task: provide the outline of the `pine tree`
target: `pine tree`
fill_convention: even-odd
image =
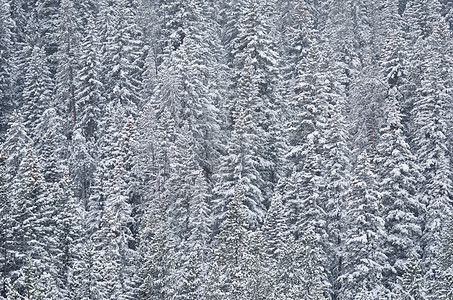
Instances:
[[[289,101],[295,97],[298,74],[298,66],[306,57],[313,42],[317,36],[317,32],[315,29],[315,20],[305,0],[298,1],[285,1],[281,9],[280,24],[278,24],[277,29],[279,36],[277,37],[280,47],[280,61],[279,65],[282,75],[281,91],[282,101]],[[283,122],[291,122],[290,109],[282,107],[283,112],[282,117],[288,118]]]
[[[257,169],[259,163],[258,159],[256,146],[257,138],[253,131],[255,127],[253,121],[249,107],[238,106],[236,114],[238,114],[232,135],[228,147],[228,154],[222,157],[218,175],[216,177],[217,181],[213,191],[214,205],[213,209],[214,225],[216,230],[226,216],[228,203],[233,199],[235,187],[241,181],[245,195],[244,203],[248,209],[249,220],[251,228],[257,228],[259,224],[263,221],[265,210],[263,197],[260,189],[263,180]]]
[[[294,190],[285,195],[285,200],[291,208],[290,221],[297,239],[302,233],[304,228],[311,227],[320,238],[326,235],[325,220],[326,222],[325,210],[326,204],[322,196],[322,190],[325,184],[322,179],[323,155],[325,141],[324,136],[326,128],[326,118],[329,107],[329,92],[326,85],[326,79],[321,73],[323,63],[316,47],[312,47],[305,61],[301,63],[295,97],[291,104],[293,112],[293,120],[287,128],[289,151],[286,155],[292,172],[290,176],[293,178]]]
[[[396,297],[400,297],[402,299],[426,299],[426,288],[424,287],[422,270],[421,269],[421,259],[419,254],[414,251],[406,262],[404,268],[404,272],[402,276],[398,277],[398,283],[395,287],[393,291]]]
[[[62,291],[64,297],[69,299],[75,297],[77,282],[74,277],[77,270],[76,262],[83,258],[78,252],[81,246],[83,233],[82,228],[82,213],[83,209],[80,202],[76,200],[71,189],[72,185],[67,167],[63,167],[63,175],[59,182],[53,184],[49,198],[53,197],[54,213],[52,217],[55,221],[55,228],[54,232],[55,240],[55,249],[51,249],[54,260],[56,272],[54,280],[59,283],[59,287]]]
[[[51,234],[55,229],[52,217],[53,211],[52,203],[46,201],[48,195],[45,191],[44,179],[41,174],[39,168],[37,158],[34,153],[33,147],[29,144],[24,150],[24,156],[20,162],[19,167],[10,187],[11,189],[11,223],[7,233],[7,238],[9,239],[10,253],[14,258],[12,261],[15,265],[11,271],[17,271],[23,268],[27,269],[26,262],[26,257],[30,257],[30,263],[35,266],[36,278],[40,278],[40,285],[33,287],[39,289],[43,297],[51,299],[61,298],[61,291],[56,280],[55,264],[52,250],[55,249],[54,241],[50,238]],[[20,288],[19,293],[23,294],[24,290]],[[16,278],[12,277],[15,285]],[[22,283],[18,281],[19,287]]]
[[[384,252],[383,242],[386,238],[385,225],[381,215],[382,211],[381,193],[378,192],[378,187],[375,172],[366,151],[359,156],[355,172],[352,183],[353,185],[347,206],[346,227],[344,238],[345,247],[344,272],[340,278],[342,283],[339,295],[340,299],[364,299],[385,298],[388,292],[383,283],[383,275],[388,268],[388,260]]]
[[[277,120],[281,117],[280,96],[278,92],[277,84],[279,77],[277,48],[272,38],[271,25],[273,14],[268,5],[255,0],[245,0],[239,2],[239,18],[236,25],[237,35],[232,42],[232,51],[233,63],[232,67],[233,75],[232,79],[233,97],[228,106],[233,117],[232,124],[235,124],[234,115],[238,103],[250,110],[250,116],[256,124],[253,128],[257,137],[255,145],[257,149],[257,158],[260,162],[257,169],[264,181],[258,186],[265,200],[269,201],[279,177],[281,165],[280,159],[282,155],[282,142],[279,137],[281,130]],[[244,90],[243,80],[249,80],[253,87],[250,91]],[[264,203],[265,207],[270,203]]]
[[[290,232],[287,225],[287,218],[284,207],[278,194],[273,200],[269,209],[265,225],[266,251],[268,256],[267,266],[270,279],[269,285],[271,290],[268,293],[271,298],[294,299],[328,299],[328,286],[326,274],[322,266],[322,252],[312,232],[307,232],[300,240],[296,241]]]
[[[1,214],[0,223],[0,233],[2,238],[0,240],[0,248],[1,258],[0,262],[2,266],[0,279],[1,278],[0,296],[5,298],[7,289],[7,276],[8,266],[7,262],[6,233],[9,222],[10,224],[9,210],[7,198],[8,193],[5,166],[6,154],[0,149],[0,204],[0,216]]]
[[[17,280],[13,283],[9,282],[7,294],[5,298],[9,300],[18,299],[38,299],[43,297],[43,287],[41,278],[37,272],[37,266],[33,262],[30,256],[27,258],[23,268],[18,272],[19,274]]]
[[[450,246],[453,238],[452,232],[452,222],[450,219],[447,224],[443,227],[442,236],[442,249],[440,257],[440,267],[439,274],[440,279],[436,285],[435,297],[439,299],[450,299],[453,295],[452,285],[453,283],[453,268],[452,266],[453,254]]]
[[[327,218],[326,229],[328,236],[328,241],[324,242],[326,255],[325,264],[331,286],[333,297],[337,296],[340,285],[339,278],[343,271],[343,265],[344,255],[342,251],[344,244],[343,238],[344,236],[345,222],[344,217],[346,213],[347,198],[350,191],[351,177],[351,173],[350,150],[348,146],[349,135],[344,117],[344,97],[337,91],[333,90],[331,98],[337,101],[331,104],[328,115],[327,122],[326,142],[324,146],[325,156],[323,175],[325,183],[325,187],[322,192],[323,199],[326,203],[326,214]]]
[[[30,130],[30,134],[33,139],[37,138],[36,126],[37,126],[39,117],[43,114],[46,109],[50,107],[53,102],[52,98],[53,98],[52,92],[53,86],[50,71],[46,63],[46,58],[44,50],[38,46],[34,46],[31,50],[30,56],[26,62],[26,73],[24,83],[24,88],[22,96],[25,101],[23,102],[22,109],[24,115],[26,127]]]
[[[65,122],[58,114],[56,109],[48,107],[38,119],[36,129],[36,137],[39,141],[36,151],[41,159],[40,164],[42,169],[43,175],[47,182],[57,182],[63,178],[64,167],[65,161],[69,154],[67,137],[64,135],[65,131]]]
[[[121,275],[122,277],[120,263],[122,258],[120,252],[121,250],[115,242],[116,239],[122,239],[121,233],[117,230],[123,225],[116,226],[115,221],[115,212],[109,209],[106,209],[99,223],[99,229],[94,233],[93,238],[95,248],[93,256],[93,267],[92,271],[99,276],[93,287],[93,292],[96,298],[105,299],[131,299],[126,296],[128,296],[127,291],[122,284]]]
[[[184,10],[185,21],[180,24],[172,18],[178,15],[173,15],[167,24],[177,26],[176,40],[177,45],[165,52],[162,62],[159,66],[154,95],[151,99],[151,105],[154,111],[157,122],[166,122],[163,114],[165,110],[169,112],[175,123],[176,128],[188,126],[194,141],[194,152],[196,163],[204,169],[207,179],[211,180],[219,156],[218,151],[222,148],[219,137],[220,124],[219,103],[221,98],[219,94],[219,72],[223,67],[217,52],[219,47],[218,34],[213,30],[218,25],[212,20],[208,19],[210,11],[207,1],[194,0],[177,9],[179,4],[175,3],[172,10]]]
[[[389,92],[386,103],[387,111],[386,125],[381,131],[381,140],[377,147],[377,168],[380,180],[380,190],[382,194],[383,216],[385,216],[385,225],[388,236],[386,243],[386,254],[392,269],[391,273],[385,276],[389,288],[395,291],[396,276],[401,276],[405,273],[404,268],[412,252],[420,253],[421,222],[420,217],[424,211],[424,207],[419,201],[416,184],[421,181],[421,176],[410,147],[407,142],[403,130],[400,103],[401,96],[395,86]]]
[[[84,138],[81,130],[76,130],[73,135],[69,151],[70,153],[68,160],[69,167],[71,171],[71,177],[74,187],[74,192],[83,204],[86,210],[88,207],[88,199],[93,181],[93,175],[95,168],[95,164],[93,156],[93,142]]]
[[[90,15],[87,22],[86,34],[82,37],[81,42],[80,59],[80,68],[75,77],[76,94],[75,96],[76,104],[75,108],[76,110],[77,128],[81,128],[83,135],[86,139],[98,136],[98,125],[101,114],[101,107],[105,100],[101,93],[103,84],[100,79],[101,68],[100,61],[98,34],[94,17]]]
[[[265,239],[261,230],[257,230],[250,233],[247,249],[244,256],[245,266],[243,273],[246,289],[243,298],[250,299],[273,299],[271,293],[272,289],[271,280],[271,275],[268,268],[267,254],[263,251],[262,246]]]
[[[12,107],[12,87],[11,85],[12,81],[11,77],[12,67],[10,60],[12,56],[12,33],[11,31],[14,24],[11,15],[9,3],[4,0],[0,1],[0,52],[0,110],[0,134],[2,137],[5,132],[8,119],[8,112],[10,112]]]
[[[174,241],[169,227],[167,221],[167,215],[161,199],[154,199],[154,203],[144,217],[140,233],[140,257],[138,270],[142,283],[139,290],[140,297],[148,299],[167,299],[175,296],[175,264]]]
[[[246,279],[248,275],[246,271],[248,267],[246,264],[247,253],[249,238],[248,222],[249,217],[245,203],[247,197],[241,181],[234,188],[234,195],[232,200],[228,203],[227,208],[226,216],[220,227],[220,233],[216,236],[217,248],[215,255],[216,262],[219,266],[218,273],[214,275],[219,276],[225,275],[221,283],[221,289],[225,296],[230,299],[241,299],[246,292],[247,288],[246,283]]]
[[[67,124],[75,124],[77,120],[76,101],[76,84],[75,79],[78,68],[76,57],[78,50],[80,37],[78,31],[80,19],[73,0],[64,0],[59,3],[57,13],[55,17],[55,38],[58,42],[58,48],[52,50],[55,51],[53,56],[56,64],[55,73],[54,109],[55,107],[60,116],[64,118]]]
[[[411,105],[413,142],[418,164],[424,177],[418,191],[422,202],[426,207],[426,213],[423,217],[423,224],[424,230],[422,239],[423,253],[422,267],[429,298],[433,295],[439,272],[439,252],[441,240],[441,232],[440,223],[449,218],[451,214],[450,208],[451,196],[448,192],[451,188],[450,166],[451,162],[446,152],[449,146],[447,129],[449,125],[450,97],[446,91],[450,89],[451,83],[445,75],[451,63],[450,54],[451,48],[447,26],[439,13],[439,2],[419,1],[412,1],[408,4],[406,18],[411,33],[408,37],[412,51],[409,52],[412,67],[410,71],[410,84],[407,89],[412,88],[410,100]]]
[[[30,29],[35,31],[34,33],[37,45],[43,49],[47,58],[47,66],[51,73],[51,77],[54,78],[58,64],[55,55],[59,48],[58,31],[58,15],[60,6],[60,2],[55,0],[37,0],[34,6],[30,5],[33,16],[35,19],[36,28]]]
[[[69,285],[71,292],[71,296],[75,299],[92,299],[97,297],[96,291],[96,283],[101,280],[100,274],[97,272],[93,272],[95,265],[95,254],[94,243],[92,239],[88,238],[81,240],[75,248],[78,254],[73,265],[73,269],[71,273],[72,277],[72,281]]]
[[[143,45],[141,39],[141,31],[138,27],[135,12],[135,8],[128,4],[126,0],[118,0],[114,1],[102,1],[99,6],[98,25],[101,29],[99,33],[103,47],[101,53],[103,59],[102,64],[103,68],[101,73],[104,84],[103,92],[107,101],[113,104],[113,106],[123,108],[124,117],[131,115],[135,117],[142,105],[142,100],[140,97],[140,88],[143,63]]]
[[[182,249],[184,257],[181,267],[183,271],[180,277],[177,295],[176,299],[206,299],[208,292],[208,276],[206,266],[210,260],[210,250],[209,246],[210,236],[210,211],[207,202],[209,198],[207,182],[202,172],[199,170],[194,183],[194,190],[189,201],[189,209],[188,227],[189,235],[186,241],[182,245]]]
[[[2,202],[2,241],[2,247],[1,251],[2,255],[2,278],[3,288],[2,295],[6,294],[6,279],[16,280],[10,277],[11,272],[17,271],[22,263],[15,258],[15,246],[16,238],[13,234],[12,225],[14,221],[15,223],[13,206],[15,202],[12,197],[15,178],[18,173],[21,162],[25,159],[27,147],[32,143],[26,131],[21,114],[14,111],[11,117],[8,130],[3,144],[1,149],[2,163],[2,179],[5,183],[2,187],[2,194],[4,202]]]

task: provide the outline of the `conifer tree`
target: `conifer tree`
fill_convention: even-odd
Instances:
[[[291,210],[290,221],[297,239],[302,233],[304,228],[311,227],[319,237],[326,235],[325,220],[326,222],[325,210],[326,204],[321,194],[324,186],[322,175],[324,143],[326,142],[323,136],[326,129],[326,118],[329,107],[329,92],[326,85],[326,79],[321,73],[323,63],[317,49],[313,45],[306,59],[299,67],[299,76],[296,88],[296,94],[291,104],[293,112],[293,120],[286,129],[289,143],[287,157],[291,168],[295,193],[289,189],[289,194],[284,196]]]
[[[80,55],[80,68],[75,76],[76,93],[75,98],[76,104],[75,108],[76,110],[77,128],[81,128],[85,138],[94,137],[98,136],[98,125],[101,114],[101,107],[106,102],[101,93],[102,92],[103,84],[100,79],[101,74],[101,70],[99,48],[99,39],[96,25],[93,15],[88,15],[87,28],[85,34],[81,40]]]
[[[36,150],[40,158],[40,164],[42,169],[43,175],[47,182],[53,182],[51,183],[59,182],[63,177],[64,169],[64,165],[69,154],[68,147],[68,142],[66,136],[64,135],[65,131],[65,121],[58,114],[56,109],[52,108],[47,108],[39,118],[37,123],[36,132],[39,143]]]
[[[186,21],[179,24],[179,20],[172,20],[175,15],[168,21],[167,26],[175,26],[177,41],[173,41],[176,45],[170,47],[163,57],[162,63],[159,65],[154,96],[151,99],[151,104],[158,122],[166,122],[163,113],[166,109],[174,121],[176,128],[189,127],[191,135],[194,141],[194,154],[195,162],[203,169],[208,180],[212,180],[212,176],[219,156],[218,152],[222,147],[219,139],[220,133],[219,119],[220,121],[219,106],[220,100],[218,70],[223,68],[217,52],[219,45],[218,37],[214,29],[217,25],[214,20],[209,19],[210,10],[207,1],[193,0],[179,8],[177,3],[173,3],[172,10],[184,10],[184,17]]]
[[[93,175],[95,168],[95,164],[93,154],[93,144],[91,140],[84,137],[80,129],[74,132],[71,143],[68,161],[69,167],[71,171],[71,178],[73,182],[75,195],[82,201],[85,209],[88,209],[88,198],[90,194],[90,189],[93,182]]]
[[[306,232],[300,239],[296,241],[290,232],[287,225],[287,214],[278,194],[273,200],[269,209],[265,225],[266,250],[268,257],[267,266],[269,274],[270,297],[286,299],[328,299],[328,286],[326,274],[322,264],[322,251],[314,237],[313,232]]]
[[[209,246],[210,236],[210,210],[207,202],[209,198],[207,182],[202,172],[199,171],[195,179],[194,186],[194,190],[189,201],[189,208],[188,229],[189,235],[186,241],[184,241],[181,248],[184,252],[181,266],[183,273],[176,276],[182,277],[178,286],[177,299],[207,299],[208,293],[208,275],[206,266],[210,260],[210,250]]]
[[[260,162],[257,169],[264,181],[259,186],[264,198],[269,201],[279,177],[281,165],[280,159],[283,154],[283,146],[279,136],[280,129],[277,121],[281,116],[280,97],[277,84],[279,77],[277,48],[272,38],[271,27],[273,13],[267,4],[254,0],[239,1],[239,18],[236,25],[237,35],[232,42],[233,71],[232,84],[234,93],[229,105],[229,113],[234,115],[237,103],[242,101],[241,105],[249,109],[256,126],[253,128],[257,136],[256,146],[257,150],[257,157]],[[254,90],[244,91],[243,83],[244,77],[247,73]],[[270,203],[264,203],[266,207]]]
[[[237,118],[235,121],[234,129],[228,147],[228,154],[222,157],[216,184],[213,191],[214,195],[214,208],[213,206],[214,225],[216,229],[225,218],[228,204],[233,198],[236,185],[241,182],[246,196],[244,200],[249,212],[249,225],[253,228],[257,228],[259,224],[263,221],[265,209],[261,188],[263,179],[257,169],[259,164],[256,147],[257,137],[254,132],[254,121],[250,112],[250,108],[240,105],[236,108]]]
[[[423,276],[421,268],[421,258],[419,254],[414,250],[410,255],[404,266],[404,272],[401,276],[397,278],[397,284],[394,288],[393,291],[396,297],[400,297],[402,299],[427,299],[427,293],[423,280]]]
[[[103,69],[101,74],[104,83],[104,87],[103,91],[108,102],[113,103],[113,106],[123,108],[124,118],[130,115],[136,116],[142,105],[142,100],[140,97],[140,88],[143,63],[141,61],[143,58],[143,45],[141,39],[141,34],[137,24],[135,8],[130,5],[124,0],[118,0],[114,1],[102,1],[99,5],[98,25],[101,29],[99,33],[103,47],[101,52]]]
[[[241,299],[246,292],[247,288],[246,284],[247,268],[246,262],[249,239],[248,221],[249,217],[245,203],[247,197],[241,181],[234,188],[234,195],[232,200],[228,203],[227,208],[226,216],[220,227],[220,233],[216,236],[217,248],[215,255],[216,262],[219,266],[218,273],[214,276],[220,276],[225,275],[221,283],[221,288],[224,295],[230,299]]]
[[[12,34],[11,30],[14,24],[11,15],[9,3],[3,0],[0,3],[0,53],[1,51],[0,60],[0,134],[2,137],[6,130],[6,125],[8,121],[8,117],[7,113],[11,111],[12,107],[12,81],[11,77],[12,67],[10,59],[12,58]]]
[[[423,265],[426,269],[425,275],[426,281],[430,286],[436,283],[439,270],[439,251],[441,243],[441,224],[452,216],[451,205],[452,197],[451,193],[450,160],[448,153],[448,135],[449,113],[451,105],[451,96],[447,91],[451,83],[444,79],[448,68],[451,64],[450,57],[445,51],[449,49],[446,38],[446,24],[440,21],[429,38],[425,49],[426,53],[425,70],[421,78],[421,84],[419,92],[421,96],[416,101],[412,110],[415,126],[415,135],[416,153],[424,178],[422,187],[419,191],[422,197],[422,201],[426,208],[426,213],[424,217],[424,230],[422,239],[424,248]],[[429,287],[431,295],[434,291]]]
[[[30,136],[34,139],[37,138],[36,126],[37,126],[39,117],[43,114],[46,109],[50,107],[53,102],[52,90],[53,88],[50,70],[49,69],[46,63],[46,58],[44,50],[38,46],[31,47],[31,53],[26,62],[26,72],[24,82],[24,89],[21,97],[27,101],[23,101],[22,110],[24,114],[25,123],[30,132]]]
[[[75,288],[77,284],[74,274],[77,272],[77,261],[83,258],[78,252],[81,246],[83,233],[82,228],[82,214],[83,208],[81,204],[74,195],[71,189],[72,185],[67,167],[63,167],[61,179],[51,187],[51,192],[49,198],[53,197],[54,212],[52,217],[55,221],[55,228],[54,232],[55,238],[55,249],[52,249],[52,255],[54,258],[55,267],[56,271],[55,278],[51,278],[58,283],[64,297],[70,299],[76,296]]]
[[[151,299],[167,299],[173,297],[176,293],[175,288],[176,284],[175,279],[175,264],[174,241],[168,224],[166,210],[162,199],[155,199],[144,217],[140,233],[140,257],[138,270],[141,281],[139,292],[140,297]]]
[[[327,218],[326,229],[328,236],[328,241],[324,242],[325,248],[326,258],[324,262],[326,270],[329,279],[333,297],[338,294],[338,290],[340,286],[339,278],[343,271],[343,267],[344,253],[342,252],[344,245],[344,241],[345,217],[347,206],[347,199],[350,191],[351,177],[351,167],[350,150],[348,146],[349,135],[344,117],[344,97],[338,92],[332,91],[332,98],[337,100],[330,105],[330,109],[327,120],[327,125],[326,142],[324,146],[325,156],[323,175],[325,182],[325,187],[321,194],[326,204],[326,214]]]
[[[450,219],[443,228],[442,235],[442,248],[440,256],[440,267],[439,274],[440,280],[437,282],[436,287],[435,295],[434,296],[440,299],[450,299],[453,295],[452,284],[453,286],[453,268],[452,266],[453,254],[450,246],[453,238],[452,232],[452,222]]]
[[[62,0],[58,7],[57,15],[55,17],[55,38],[58,42],[58,48],[53,50],[55,52],[53,56],[56,64],[55,71],[55,87],[53,108],[57,109],[58,114],[65,119],[67,126],[75,124],[77,120],[76,95],[76,76],[78,68],[78,62],[76,58],[80,39],[78,30],[80,21],[78,13],[75,4],[72,0]]]
[[[384,221],[381,214],[382,210],[381,194],[378,190],[376,175],[367,153],[365,152],[359,156],[355,173],[352,181],[353,187],[347,204],[346,229],[344,238],[345,248],[344,272],[340,278],[342,282],[339,298],[344,299],[358,298],[356,299],[384,298],[388,295],[388,291],[384,285],[383,280],[383,275],[389,266],[388,260],[384,252],[383,241],[387,239],[384,225]]]
[[[398,101],[401,97],[396,87],[389,90],[388,98],[386,102],[387,112],[386,126],[381,131],[381,141],[377,148],[377,168],[380,180],[380,190],[382,194],[383,216],[385,216],[385,227],[389,238],[386,242],[385,251],[392,269],[391,273],[385,275],[389,289],[394,290],[396,276],[401,276],[405,273],[404,269],[412,253],[420,253],[421,222],[420,217],[424,211],[424,207],[419,201],[416,185],[421,179],[418,166],[404,135],[400,105]]]

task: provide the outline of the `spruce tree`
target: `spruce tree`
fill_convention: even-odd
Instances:
[[[12,67],[11,63],[12,53],[12,33],[11,31],[14,24],[11,15],[9,3],[4,0],[0,2],[0,53],[0,112],[0,137],[4,136],[6,129],[6,125],[8,121],[8,117],[7,113],[11,111],[12,107],[12,81],[11,77]]]
[[[37,132],[36,125],[37,127],[39,117],[43,114],[46,109],[50,107],[53,102],[53,97],[52,93],[53,87],[50,71],[46,63],[46,58],[44,50],[38,46],[31,47],[30,56],[26,61],[26,72],[24,82],[24,88],[22,96],[25,101],[22,104],[22,110],[24,115],[26,127],[29,129],[30,135],[33,139],[37,139]]]
[[[423,203],[426,207],[426,213],[424,217],[424,230],[422,239],[424,248],[423,260],[423,267],[426,268],[425,279],[430,286],[436,283],[439,270],[439,251],[441,243],[441,224],[451,216],[451,205],[452,197],[451,193],[450,160],[448,153],[449,112],[451,105],[451,96],[446,92],[451,84],[445,77],[448,68],[451,64],[450,58],[445,51],[449,46],[447,42],[446,24],[440,21],[430,37],[425,48],[426,53],[425,70],[421,78],[421,85],[419,91],[421,96],[415,102],[412,112],[415,124],[415,140],[418,163],[424,176],[423,184],[419,190]],[[434,294],[431,286],[430,293]]]
[[[78,68],[78,62],[76,58],[78,51],[80,37],[78,32],[80,25],[79,13],[75,7],[75,3],[71,0],[62,0],[58,7],[57,14],[54,22],[56,27],[54,37],[58,43],[58,48],[53,50],[55,52],[53,56],[56,64],[55,71],[55,84],[54,101],[53,106],[61,117],[66,121],[66,126],[75,124],[77,120],[76,95],[76,76]]]
[[[322,177],[322,170],[324,162],[323,154],[325,141],[324,137],[326,130],[326,118],[329,107],[329,93],[325,78],[322,74],[323,61],[317,48],[313,45],[306,58],[299,67],[298,83],[296,87],[296,94],[291,103],[293,113],[292,120],[287,129],[289,147],[286,156],[290,164],[295,192],[290,189],[285,198],[291,210],[290,221],[297,239],[301,236],[304,228],[310,227],[320,239],[326,234],[325,223],[326,219],[325,212],[326,203],[322,196],[322,191],[325,184]]]
[[[173,297],[176,293],[175,288],[176,284],[175,279],[175,265],[174,240],[168,224],[165,206],[161,199],[154,199],[144,217],[140,232],[140,249],[139,247],[140,257],[138,270],[141,281],[139,292],[140,298],[155,299],[167,299]]]
[[[383,216],[385,216],[385,227],[388,235],[385,247],[385,251],[393,271],[385,276],[389,289],[394,290],[397,276],[402,276],[405,272],[405,267],[412,253],[420,253],[421,221],[420,217],[424,211],[424,207],[420,202],[417,193],[417,182],[421,182],[421,176],[413,154],[406,140],[403,130],[400,103],[401,96],[396,87],[390,89],[386,103],[387,111],[386,125],[381,131],[381,140],[377,147],[377,168],[380,181],[380,190],[382,194]]]
[[[87,28],[85,34],[81,39],[80,56],[80,68],[75,76],[76,93],[75,98],[76,103],[75,107],[76,111],[77,128],[81,128],[83,135],[87,139],[93,137],[99,137],[99,130],[98,125],[101,114],[101,108],[105,100],[101,93],[103,84],[100,78],[101,69],[100,60],[98,30],[94,18],[91,14],[87,21]]]
[[[237,117],[232,135],[228,147],[228,153],[222,157],[218,175],[216,177],[216,184],[213,191],[214,204],[213,208],[214,226],[217,230],[226,216],[228,203],[233,199],[236,184],[241,182],[246,196],[244,200],[245,204],[248,209],[249,219],[251,228],[257,228],[263,220],[265,212],[264,200],[260,188],[262,185],[262,179],[261,175],[257,169],[259,164],[256,147],[257,137],[254,133],[254,121],[251,115],[250,108],[239,105],[236,109]]]
[[[339,298],[344,299],[357,298],[355,299],[385,298],[388,292],[383,282],[383,275],[389,266],[388,259],[384,251],[383,243],[386,239],[386,233],[382,216],[382,205],[381,194],[378,190],[376,175],[367,153],[363,152],[359,157],[352,183],[353,185],[347,204],[346,227],[344,238],[345,247],[344,272],[340,279],[342,283]]]
[[[221,276],[225,275],[221,283],[221,289],[225,296],[230,299],[241,299],[247,290],[246,279],[248,275],[246,271],[248,267],[246,262],[249,239],[248,221],[249,217],[245,203],[247,197],[241,181],[234,188],[234,196],[228,204],[225,218],[220,227],[220,231],[216,238],[217,245],[215,255],[215,260],[219,267],[216,271],[219,272],[213,276]]]

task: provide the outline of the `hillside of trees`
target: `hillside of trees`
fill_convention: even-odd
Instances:
[[[0,299],[84,300],[183,299],[189,300],[410,299],[453,299],[453,38],[453,1],[441,0],[0,0]]]

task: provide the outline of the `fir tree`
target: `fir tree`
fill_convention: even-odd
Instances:
[[[249,238],[248,221],[249,217],[247,213],[247,208],[244,203],[247,197],[241,181],[234,188],[234,196],[227,206],[226,216],[220,227],[220,231],[216,238],[217,241],[216,262],[219,266],[218,273],[214,276],[221,276],[225,273],[225,277],[221,283],[221,288],[226,297],[230,299],[241,299],[246,292],[246,279],[248,275],[246,271],[248,267],[246,262]]]
[[[416,152],[419,165],[424,176],[423,184],[419,190],[423,204],[427,207],[424,217],[424,230],[422,238],[423,253],[423,268],[426,268],[425,277],[428,285],[434,285],[437,280],[439,269],[439,250],[441,246],[441,225],[446,219],[451,218],[451,205],[452,197],[451,193],[450,160],[448,153],[448,119],[451,100],[451,96],[446,92],[449,88],[450,82],[444,79],[447,69],[451,64],[449,57],[445,52],[448,48],[446,37],[446,24],[439,19],[439,26],[435,28],[425,48],[426,53],[425,70],[421,78],[421,85],[418,92],[421,96],[415,101],[412,113],[414,119]],[[430,294],[435,293],[430,286]]]
[[[386,234],[384,226],[384,221],[381,216],[382,210],[381,194],[378,191],[376,176],[373,169],[366,152],[364,152],[359,157],[352,183],[353,187],[347,205],[346,228],[344,237],[345,249],[344,272],[340,279],[342,283],[340,291],[340,299],[348,299],[352,298],[363,299],[387,297],[388,292],[383,283],[383,275],[388,268],[388,259],[384,253],[383,242],[386,238]]]
[[[424,207],[418,200],[416,183],[420,181],[420,173],[414,157],[403,133],[402,118],[400,111],[398,90],[394,87],[389,92],[387,103],[387,118],[386,125],[381,131],[381,141],[377,148],[377,167],[380,180],[380,191],[382,195],[382,202],[385,219],[385,225],[388,236],[386,248],[386,254],[392,267],[392,272],[385,276],[390,289],[394,291],[395,276],[402,276],[408,259],[413,252],[420,252],[421,223],[420,217],[424,211]]]
[[[0,133],[2,137],[5,132],[8,119],[7,113],[12,109],[12,87],[11,85],[12,81],[11,77],[12,67],[10,59],[12,58],[12,33],[11,31],[14,24],[11,15],[9,3],[4,0],[0,2],[0,53],[0,112]]]
[[[213,191],[214,195],[214,206],[213,210],[214,218],[214,225],[216,229],[225,218],[228,204],[233,198],[236,185],[241,181],[246,197],[244,203],[248,209],[249,219],[251,228],[255,228],[263,221],[265,210],[263,197],[260,188],[262,181],[261,175],[257,170],[259,162],[256,153],[256,144],[257,138],[253,131],[254,129],[252,116],[250,114],[250,108],[240,106],[236,108],[238,115],[228,148],[228,153],[222,159],[216,184]]]
[[[175,262],[174,243],[170,229],[168,226],[165,208],[162,204],[160,199],[155,199],[154,203],[144,217],[140,234],[140,259],[139,275],[142,282],[139,289],[139,295],[144,298],[151,299],[167,299],[175,296]]]
[[[52,90],[53,88],[50,71],[46,63],[46,58],[44,50],[38,46],[34,46],[31,50],[30,56],[27,60],[26,67],[26,73],[24,83],[24,89],[21,97],[27,101],[23,101],[22,110],[24,113],[25,123],[30,132],[30,134],[33,139],[37,138],[36,128],[39,117],[43,114],[46,109],[50,107],[53,102]]]

